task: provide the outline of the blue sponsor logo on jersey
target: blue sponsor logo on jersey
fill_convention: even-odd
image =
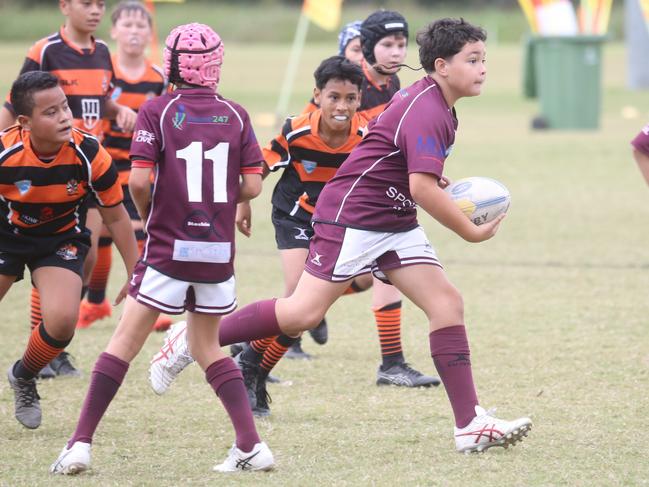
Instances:
[[[178,104],[178,112],[177,110],[172,121],[173,126],[175,129],[182,130],[182,125],[185,120],[186,117],[185,108],[183,104]]]
[[[419,155],[428,156],[432,156],[439,159],[445,159],[450,152],[451,147],[447,148],[441,143],[438,143],[433,137],[429,136],[424,137],[419,135],[417,139],[416,152]]]
[[[14,183],[17,188],[18,189],[20,194],[23,195],[27,193],[31,187],[32,185],[32,181],[30,180],[21,180]]]
[[[409,95],[408,91],[404,88],[399,91],[400,96],[403,98],[405,98],[409,96]]]
[[[302,164],[307,174],[311,174],[316,168],[317,167],[317,163],[313,161],[306,160],[302,160]]]

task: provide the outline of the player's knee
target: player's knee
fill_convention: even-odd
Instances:
[[[66,339],[71,335],[70,331],[74,332],[78,318],[78,307],[71,307],[67,309],[63,308],[59,308],[52,311],[43,316],[43,320],[45,321],[49,333],[56,339]]]

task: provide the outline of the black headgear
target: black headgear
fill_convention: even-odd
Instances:
[[[377,43],[384,37],[397,33],[401,33],[408,39],[408,25],[404,17],[396,11],[380,10],[373,13],[362,22],[360,30],[361,47],[364,58],[372,65],[376,63],[376,59],[374,55],[374,49]]]

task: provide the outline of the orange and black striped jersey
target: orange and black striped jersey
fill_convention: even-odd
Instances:
[[[62,27],[59,32],[38,41],[30,48],[20,73],[39,70],[50,72],[58,78],[67,98],[74,120],[74,126],[101,138],[103,129],[101,119],[105,117],[105,107],[107,96],[112,90],[114,74],[108,47],[103,41],[93,39],[93,47],[89,49],[82,49],[73,44],[66,36]],[[5,106],[13,113],[8,97]]]
[[[364,74],[361,87],[361,104],[358,111],[367,121],[371,120],[380,114],[384,110],[386,105],[400,88],[400,80],[396,74],[391,75],[386,85],[378,85],[373,82],[367,68],[366,62],[364,60],[360,63]],[[319,108],[313,97],[303,110],[303,113],[311,113]]]
[[[0,133],[0,233],[30,236],[50,236],[67,232],[81,234],[84,230],[85,210],[84,200],[91,192],[99,205],[108,207],[120,204],[123,198],[122,187],[118,184],[117,173],[108,154],[95,137],[76,129],[72,129],[72,137],[61,148],[53,159],[40,159],[32,148],[29,133],[15,125]]]
[[[310,221],[318,197],[325,184],[333,177],[340,166],[347,158],[352,149],[363,139],[367,122],[361,115],[357,114],[352,118],[348,140],[342,146],[335,148],[329,147],[318,134],[318,127],[322,112],[319,108],[316,111],[287,119],[280,133],[263,151],[266,164],[271,171],[283,168],[283,174],[273,190],[272,205],[301,220]]]
[[[144,102],[164,93],[166,89],[166,83],[162,69],[147,60],[145,72],[138,79],[132,79],[120,70],[116,56],[112,56],[112,61],[115,72],[115,88],[112,94],[112,99],[118,103],[127,106],[137,112]],[[111,156],[119,174],[119,178],[122,185],[127,185],[131,166],[129,155],[132,136],[132,132],[124,132],[112,121],[105,120],[105,137],[103,143]]]

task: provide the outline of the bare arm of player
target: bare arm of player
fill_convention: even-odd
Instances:
[[[245,201],[240,203],[237,205],[236,216],[235,220],[238,231],[247,237],[251,237],[252,218],[251,211],[251,207],[249,201]]]
[[[125,132],[132,132],[135,126],[137,115],[135,111],[128,107],[117,103],[109,97],[106,101],[106,117],[110,120],[115,120],[116,124]]]
[[[241,174],[240,190],[238,199],[238,203],[245,202],[255,198],[261,193],[262,189],[262,179],[261,174]]]
[[[130,218],[126,209],[121,202],[119,205],[111,207],[98,207],[104,223],[110,232],[113,239],[122,257],[127,273],[127,278],[126,282],[120,291],[113,304],[117,305],[126,297],[128,286],[135,266],[139,257],[139,253]]]
[[[633,151],[633,156],[647,184],[649,185],[649,155],[646,154],[634,148]]]
[[[3,105],[0,109],[0,131],[5,129],[10,126],[14,124],[16,120],[14,115]]]
[[[500,223],[504,217],[504,214],[485,224],[478,226],[466,217],[450,198],[446,192],[440,187],[438,178],[428,173],[410,173],[409,179],[410,192],[415,202],[440,223],[450,229],[469,242],[481,242],[494,236],[498,229]]]
[[[129,178],[129,190],[134,203],[143,222],[147,221],[149,214],[151,199],[151,168],[136,167],[132,167]]]

